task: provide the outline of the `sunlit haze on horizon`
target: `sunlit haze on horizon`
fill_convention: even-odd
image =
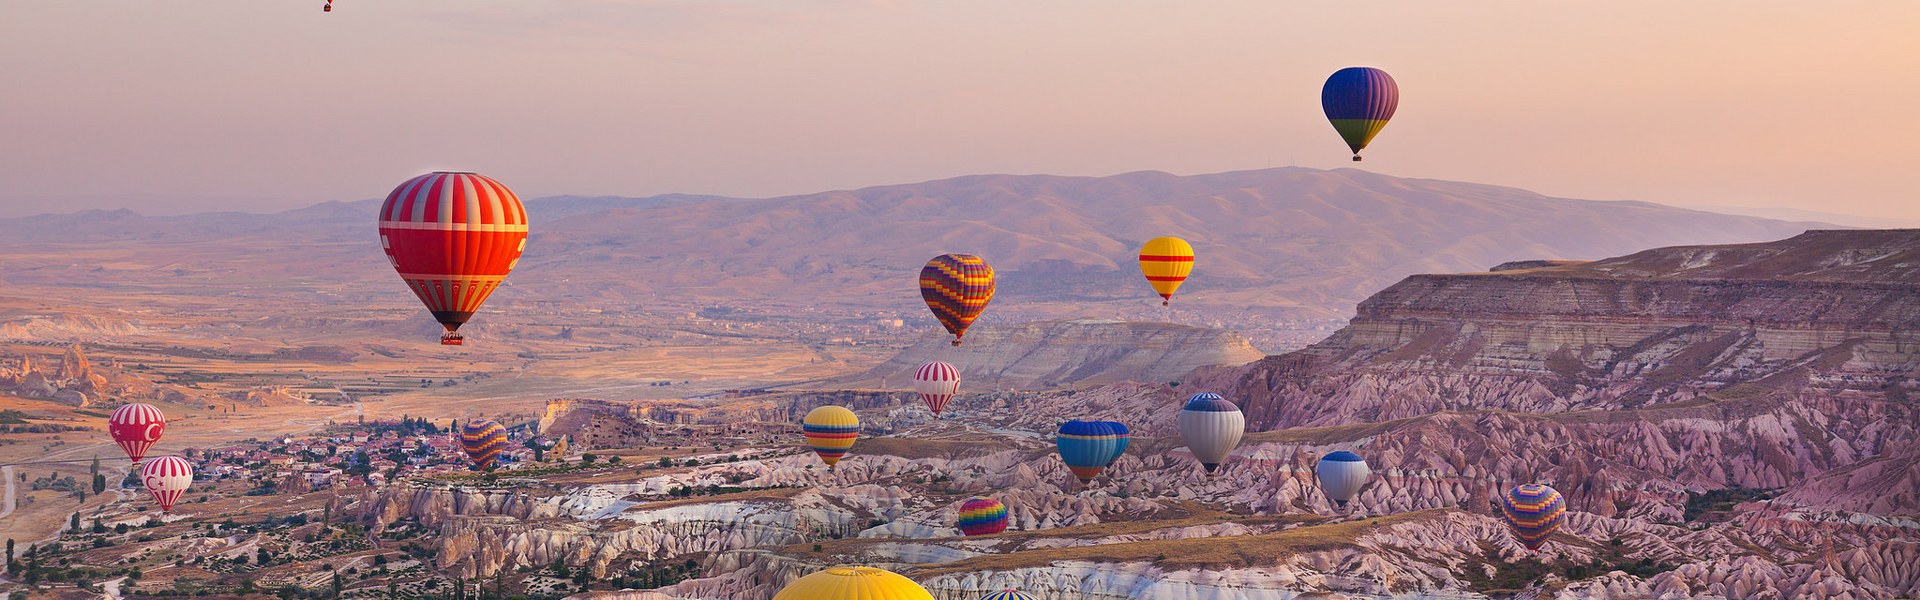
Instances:
[[[509,184],[523,196],[687,193],[769,196],[988,173],[1102,175],[1149,169],[1188,174],[1294,165],[1507,185],[1564,197],[1642,200],[1688,206],[1779,207],[1897,219],[1920,219],[1908,180],[1919,165],[1920,2],[1368,2],[1364,3],[1072,1],[336,0],[333,13],[321,13],[322,0],[221,0],[200,2],[15,2],[0,26],[0,217],[107,207],[162,214],[215,210],[276,211],[325,201],[376,198],[410,176],[440,167],[479,171]],[[1320,86],[1330,72],[1366,64],[1390,71],[1401,88],[1400,110],[1360,163],[1354,163],[1318,106]]]

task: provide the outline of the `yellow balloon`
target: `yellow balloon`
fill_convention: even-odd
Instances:
[[[1151,285],[1163,298],[1163,305],[1169,304],[1171,297],[1193,270],[1194,254],[1191,244],[1177,237],[1159,237],[1148,241],[1141,249],[1139,259],[1141,270]]]
[[[773,600],[933,600],[933,596],[921,586],[906,577],[882,569],[860,566],[836,566],[804,576],[789,584],[774,596]]]

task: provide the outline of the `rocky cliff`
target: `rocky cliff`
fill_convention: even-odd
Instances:
[[[1122,321],[1101,318],[979,326],[968,331],[965,346],[951,347],[949,335],[928,335],[867,373],[831,382],[832,387],[874,387],[910,390],[913,374],[924,363],[935,360],[948,361],[960,369],[967,391],[1041,389],[1072,385],[1106,384],[1127,381],[1163,383],[1181,378],[1198,367],[1242,365],[1266,356],[1244,337],[1228,331],[1168,323]]]

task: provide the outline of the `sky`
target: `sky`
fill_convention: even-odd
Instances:
[[[473,170],[495,177],[528,198],[560,194],[640,196],[673,192],[769,197],[986,173],[1105,175],[1146,169],[1191,174],[1282,166],[1359,167],[1391,175],[1511,185],[1563,197],[1794,210],[1920,221],[1920,198],[1909,184],[1920,164],[1920,1],[1419,1],[1168,0],[336,0],[333,13],[321,13],[322,0],[205,0],[161,2],[10,1],[0,22],[0,217],[109,207],[162,215],[212,210],[277,211],[325,201],[382,197],[398,182],[431,169]],[[1318,92],[1327,74],[1353,64],[1385,68],[1402,89],[1399,111],[1357,165],[1320,112]]]

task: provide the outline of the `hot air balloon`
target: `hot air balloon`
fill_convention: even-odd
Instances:
[[[828,405],[813,409],[803,419],[803,433],[809,447],[831,468],[844,457],[857,439],[860,429],[859,419],[853,411],[839,406]]]
[[[165,429],[165,416],[158,408],[147,404],[134,403],[122,405],[114,410],[109,419],[109,433],[112,438],[123,450],[131,461],[136,464],[141,462],[152,445],[160,439]]]
[[[1362,160],[1359,153],[1387,123],[1397,108],[1398,93],[1397,84],[1385,71],[1369,67],[1351,67],[1338,70],[1324,84],[1322,94],[1323,111],[1353,152],[1353,162]]]
[[[1209,475],[1215,472],[1240,442],[1245,432],[1245,417],[1237,406],[1216,393],[1198,393],[1189,398],[1178,416],[1178,425],[1187,446]]]
[[[528,232],[526,213],[519,199],[505,186],[488,177],[466,172],[435,172],[409,179],[389,193],[380,211],[379,232],[382,246],[397,272],[446,330],[441,343],[454,346],[464,343],[456,329],[466,323],[515,266],[525,248]]]
[[[922,587],[908,578],[885,570],[862,566],[835,566],[804,576],[790,583],[774,596],[772,600],[933,600],[933,596]]]
[[[1513,534],[1529,551],[1536,551],[1566,521],[1564,500],[1558,492],[1549,486],[1538,484],[1525,484],[1514,488],[1507,493],[1501,506],[1503,515]]]
[[[1370,475],[1370,468],[1361,456],[1347,451],[1335,451],[1324,456],[1317,464],[1315,470],[1322,490],[1328,498],[1334,501],[1343,508],[1364,486]]]
[[[1032,596],[1015,590],[1006,590],[1004,591],[992,593],[982,597],[980,600],[1035,600]]]
[[[1163,306],[1169,305],[1171,297],[1192,271],[1194,258],[1193,248],[1185,240],[1175,237],[1159,237],[1148,241],[1143,245],[1138,258],[1141,271],[1155,291],[1163,297]]]
[[[1003,532],[1008,526],[1008,511],[1004,504],[995,499],[984,497],[972,497],[963,502],[959,510],[957,526],[965,536],[989,535]]]
[[[1120,438],[1111,421],[1085,421],[1075,419],[1062,424],[1056,435],[1056,444],[1060,455],[1074,475],[1084,484],[1088,484],[1096,477],[1122,453]]]
[[[332,8],[332,0],[326,0],[325,4],[323,7],[323,12],[331,12]]]
[[[959,346],[966,330],[986,307],[995,292],[995,278],[992,268],[980,257],[964,254],[944,254],[928,261],[921,272],[919,282],[924,301],[944,327],[955,336],[952,345]]]
[[[193,479],[193,468],[185,459],[175,456],[162,456],[146,463],[141,470],[143,484],[164,512],[168,512],[190,487]]]
[[[460,445],[472,462],[474,470],[483,471],[491,469],[500,453],[507,447],[506,430],[502,425],[494,421],[485,419],[474,419],[463,425],[460,431]]]
[[[921,399],[938,418],[959,389],[960,381],[959,371],[954,365],[941,361],[933,361],[920,366],[914,378],[914,386]]]

